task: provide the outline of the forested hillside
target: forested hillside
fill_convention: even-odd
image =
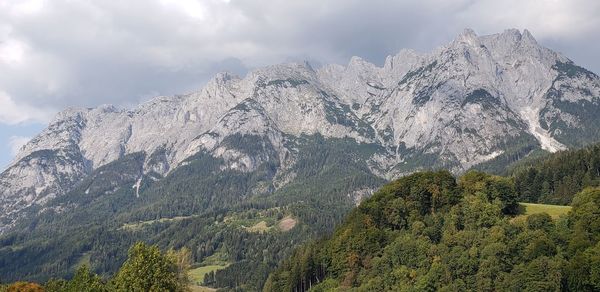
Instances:
[[[516,189],[519,195],[520,201],[567,205],[571,202],[575,194],[587,187],[593,187],[600,186],[600,144],[596,144],[579,150],[565,151],[546,156],[541,158],[522,162],[510,170],[510,175],[514,177]]]
[[[584,291],[598,289],[599,273],[593,268],[600,264],[600,225],[598,213],[600,205],[600,189],[585,187],[598,185],[597,167],[600,145],[595,145],[581,150],[561,152],[520,164],[504,177],[473,171],[457,178],[445,171],[416,173],[387,184],[351,212],[333,234],[325,238],[351,207],[348,190],[361,186],[374,188],[383,182],[369,174],[364,165],[354,163],[351,158],[370,152],[370,147],[355,148],[341,140],[333,142],[312,136],[313,142],[304,144],[300,151],[307,163],[294,167],[298,181],[265,196],[254,195],[252,190],[261,185],[263,179],[272,175],[268,163],[257,173],[222,172],[218,177],[206,176],[218,168],[219,162],[208,156],[198,155],[178,171],[158,182],[144,179],[139,186],[139,198],[130,186],[135,184],[143,154],[135,154],[102,168],[93,176],[81,182],[74,192],[52,202],[54,208],[31,218],[21,231],[0,237],[1,270],[10,277],[3,281],[29,280],[39,281],[41,287],[51,291],[53,285],[82,285],[80,281],[91,281],[109,289],[127,257],[126,250],[140,240],[155,244],[161,249],[189,250],[190,268],[218,267],[196,284],[227,290],[257,291],[263,287],[267,291],[322,291],[337,287],[354,287],[361,291],[401,288],[407,290],[551,290],[555,289]],[[545,214],[523,215],[523,208],[517,202],[559,202],[572,201],[573,211],[567,216],[552,218]],[[552,196],[528,197],[536,192],[531,181],[547,185],[543,178],[552,178],[552,182],[579,181],[568,188],[562,186]],[[48,275],[69,278],[75,276],[71,281],[47,282]],[[193,195],[199,191],[213,195],[200,199]],[[66,216],[55,216],[66,209],[74,211]],[[239,146],[248,149],[254,144],[238,142]],[[243,202],[235,199],[241,193],[247,195]],[[284,221],[293,224],[288,228],[280,227]],[[308,242],[283,261],[303,242]],[[28,259],[17,266],[17,258]],[[90,265],[90,271],[79,268]]]
[[[301,162],[288,169],[295,177],[292,182],[276,189],[271,185],[277,160],[272,160],[259,166],[256,172],[222,170],[223,161],[206,154],[199,154],[187,160],[186,164],[159,181],[153,180],[153,174],[141,175],[144,153],[135,153],[100,168],[87,178],[78,183],[71,192],[48,203],[48,207],[43,209],[32,207],[28,210],[29,216],[11,232],[0,236],[0,280],[11,282],[21,280],[44,282],[53,277],[70,278],[83,263],[89,265],[90,269],[104,278],[112,277],[126,259],[128,248],[138,241],[156,244],[163,250],[186,247],[190,250],[192,263],[196,267],[213,264],[214,259],[227,268],[215,272],[215,280],[208,284],[216,288],[240,288],[252,291],[261,289],[269,273],[296,247],[307,240],[330,233],[352,207],[361,194],[354,194],[353,190],[360,189],[367,195],[385,182],[371,173],[358,157],[370,155],[374,151],[369,144],[357,145],[345,139],[326,139],[319,135],[306,137],[296,146]],[[250,135],[228,142],[239,151],[252,152],[263,143]],[[290,229],[278,228],[285,217],[295,223]]]
[[[510,179],[472,171],[456,180],[448,171],[418,173],[397,180],[387,185],[352,211],[331,237],[305,245],[299,249],[270,276],[264,288],[268,291],[329,291],[338,288],[353,288],[357,291],[597,291],[600,287],[600,192],[600,188],[588,188],[577,194],[572,201],[572,212],[555,220],[545,213],[518,217],[512,216],[518,212],[516,200],[518,195]]]

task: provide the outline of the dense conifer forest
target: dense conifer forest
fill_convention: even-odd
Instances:
[[[519,195],[519,201],[567,205],[571,202],[575,194],[587,187],[595,187],[600,186],[600,144],[596,144],[579,150],[561,152],[534,160],[530,161],[526,160],[518,164],[510,170],[510,174],[514,177],[516,189]]]

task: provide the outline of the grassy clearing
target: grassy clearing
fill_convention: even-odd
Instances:
[[[213,265],[203,266],[192,269],[188,272],[188,274],[193,283],[196,283],[200,285],[204,282],[204,278],[206,274],[210,273],[211,271],[215,271],[219,270],[224,269],[229,265],[227,264],[225,265]]]
[[[528,215],[540,213],[546,213],[550,215],[554,219],[556,219],[562,215],[566,215],[571,209],[571,206],[551,205],[544,204],[522,203],[519,204],[525,208],[524,215]]]
[[[546,213],[552,217],[552,219],[558,219],[561,215],[565,215],[571,210],[571,206],[553,205],[544,204],[524,203],[519,203],[521,210],[521,215],[515,217],[510,221],[515,222],[519,221],[523,222],[529,215],[542,213]]]
[[[268,226],[266,221],[260,221],[254,225],[245,229],[248,231],[258,233],[263,233],[268,231],[273,227]]]
[[[188,275],[192,283],[189,287],[194,291],[198,291],[202,292],[207,291],[216,291],[215,289],[208,287],[201,286],[203,285],[205,275],[213,271],[224,269],[230,265],[227,261],[227,256],[226,252],[222,248],[210,256],[205,258],[202,263],[198,263],[192,266],[193,268],[188,271]]]
[[[229,264],[228,261],[228,256],[226,252],[223,248],[222,248],[218,250],[213,254],[211,256],[205,257],[203,261],[198,265],[201,266],[208,266],[212,265],[215,266],[217,265],[222,266],[226,266]]]
[[[273,230],[278,230],[283,232],[287,232],[296,226],[297,220],[288,215],[279,221],[273,221],[273,218],[267,218],[267,220],[263,220],[255,223],[253,226],[247,227],[242,225],[243,228],[250,232],[261,233],[267,232]]]
[[[118,229],[125,230],[134,231],[139,230],[146,226],[151,225],[155,223],[159,223],[174,222],[194,217],[195,216],[178,216],[180,217],[167,218],[163,218],[155,220],[143,221],[138,222],[134,223],[129,223],[125,224]]]
[[[216,289],[208,287],[203,286],[191,285],[190,286],[190,290],[193,292],[212,292],[217,291]]]
[[[234,227],[247,229],[249,231],[254,231],[250,229],[256,228],[260,230],[262,226],[271,227],[276,223],[276,219],[271,217],[266,217],[258,215],[252,218],[243,218],[235,215],[227,218],[223,222],[229,226]]]

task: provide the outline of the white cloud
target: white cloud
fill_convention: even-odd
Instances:
[[[190,0],[160,0],[160,3],[170,8],[172,7],[177,9],[184,14],[194,18],[201,19],[206,18],[207,10],[202,1]]]
[[[564,38],[570,40],[589,36],[595,34],[597,38],[600,25],[600,1],[582,0],[529,0],[525,1],[519,0],[508,0],[498,1],[486,0],[473,2],[458,14],[458,19],[471,23],[488,33],[493,33],[503,28],[512,27],[526,28],[533,32],[537,38]]]
[[[25,122],[36,122],[47,123],[52,116],[53,110],[49,109],[45,109],[25,104],[18,104],[13,101],[9,95],[4,92],[0,91],[0,123],[13,125]]]
[[[35,14],[40,12],[43,8],[45,4],[45,0],[5,0],[0,3],[0,8],[4,9],[14,15],[18,16]]]
[[[23,57],[25,53],[25,45],[21,42],[14,40],[6,40],[0,44],[0,64],[4,63],[7,65],[17,65],[23,61]]]
[[[151,92],[162,94],[181,93],[198,88],[217,71],[229,70],[243,73],[248,68],[291,60],[310,59],[326,63],[333,62],[344,63],[354,54],[381,63],[387,54],[393,54],[403,47],[426,51],[449,41],[465,27],[470,27],[479,33],[496,33],[508,28],[528,28],[541,43],[550,42],[585,67],[598,72],[600,64],[597,54],[600,49],[600,0],[480,0],[363,1],[357,0],[314,0],[292,1],[260,0],[131,0],[127,1],[113,0],[79,1],[69,0],[0,0],[0,93],[0,123],[12,123],[30,120],[47,120],[48,112],[70,106],[93,106],[106,103],[132,105]]]
[[[26,144],[31,140],[31,137],[17,136],[11,136],[9,139],[9,144],[11,151],[12,156],[16,156],[22,147]]]

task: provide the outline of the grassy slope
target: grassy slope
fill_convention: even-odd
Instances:
[[[524,203],[519,203],[525,207],[525,215],[528,215],[540,213],[546,213],[550,215],[554,219],[558,218],[561,215],[565,215],[571,210],[571,206],[553,205],[544,204]]]
[[[522,208],[522,214],[514,218],[515,221],[524,220],[528,216],[534,214],[542,213],[546,213],[554,219],[558,219],[561,215],[565,215],[571,210],[571,206],[555,205],[543,204],[525,203],[521,202],[523,203],[519,203]]]
[[[523,214],[513,218],[513,222],[518,221],[524,221],[529,215],[543,213],[547,213],[551,218],[556,220],[561,216],[567,215],[571,210],[571,206],[553,205],[543,204],[523,203],[519,203],[522,209],[521,214]]]
[[[207,266],[203,266],[193,269],[189,270],[189,275],[192,281],[192,282],[201,284],[204,282],[204,278],[206,274],[210,273],[211,271],[215,271],[223,269],[227,267],[229,265],[209,265]]]

